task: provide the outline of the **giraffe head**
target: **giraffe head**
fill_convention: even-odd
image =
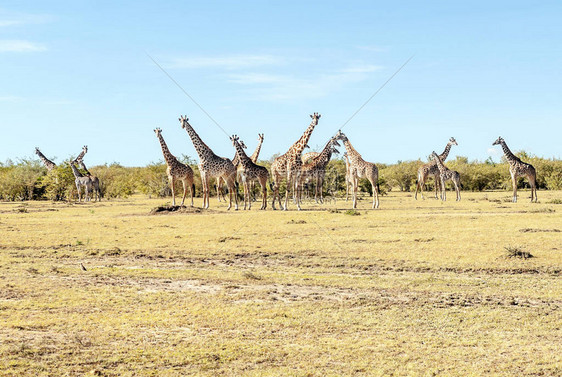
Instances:
[[[499,145],[505,142],[503,138],[501,136],[491,145]]]
[[[180,121],[181,125],[182,128],[187,129],[187,126],[190,126],[188,122],[189,118],[188,120],[187,116],[179,116],[181,117],[177,119]]]
[[[262,133],[263,134],[258,134],[258,142],[262,143],[264,140],[264,134]]]
[[[452,137],[449,139],[449,143],[452,145],[457,145],[458,147],[458,144],[455,139],[456,138]]]
[[[41,153],[38,147],[35,147],[35,153],[39,155]]]
[[[247,149],[247,147],[244,142],[245,141],[240,140],[239,139],[239,143],[243,149]]]
[[[88,148],[87,145],[84,145],[82,150],[83,150],[84,153],[87,153],[88,152]]]
[[[232,142],[233,146],[237,147],[236,146],[236,143],[239,143],[241,146],[243,142],[239,142],[239,137],[236,135],[232,135],[230,138],[230,139]]]
[[[334,139],[339,140],[343,141],[341,142],[346,142],[348,140],[345,134],[340,130],[339,129],[337,133],[334,137]]]
[[[159,128],[155,128],[154,130],[155,134],[159,137],[161,134],[162,130]]]
[[[431,155],[432,158],[437,159],[438,159],[438,156],[436,152],[434,150]]]
[[[314,124],[316,125],[318,124],[318,120],[319,120],[321,116],[319,113],[315,113],[312,115],[309,116],[312,118]]]

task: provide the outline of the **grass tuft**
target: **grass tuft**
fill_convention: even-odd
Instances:
[[[361,214],[361,213],[355,209],[349,209],[344,212],[345,215],[356,216],[362,215]]]
[[[243,274],[244,277],[248,279],[255,280],[262,280],[262,277],[250,271],[245,271]]]
[[[293,219],[289,221],[288,220],[287,224],[305,224],[308,223],[304,220],[293,220]]]
[[[562,204],[562,199],[561,199],[555,198],[557,199],[553,199],[547,202],[547,203],[552,204]]]
[[[503,248],[506,250],[506,256],[509,258],[518,258],[527,259],[535,257],[529,252],[522,250],[521,247],[515,246],[508,246]]]

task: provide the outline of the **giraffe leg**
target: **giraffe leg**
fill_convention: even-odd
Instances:
[[[288,200],[290,191],[294,184],[293,178],[291,173],[289,173],[287,177],[286,191],[285,198],[285,205],[282,209],[286,211],[288,208]]]
[[[194,200],[195,189],[195,185],[193,179],[191,180],[190,189],[191,203],[191,207],[195,206],[194,205]]]
[[[210,184],[208,175],[203,173],[201,179],[202,177],[203,195],[203,208],[205,209],[209,208],[209,184]]]
[[[183,190],[183,195],[182,200],[180,206],[184,206],[184,202],[187,194],[187,183],[185,179],[182,180]]]
[[[262,194],[263,198],[262,199],[262,203],[261,210],[265,210],[267,206],[267,178],[264,177],[264,178],[260,180],[260,184],[262,189]]]
[[[373,201],[372,208],[374,209],[378,209],[379,205],[378,193],[378,189],[376,183],[378,180],[373,180],[371,181],[373,196]]]
[[[517,202],[517,178],[513,173],[512,175],[512,179],[513,195],[512,202],[515,203]]]
[[[441,178],[440,182],[441,188],[440,186],[441,192],[441,197],[442,201],[446,201],[446,188],[445,183],[443,178]]]
[[[168,178],[169,178],[169,180],[172,196],[172,204],[175,208],[175,181],[174,177],[170,175]]]
[[[357,199],[358,183],[358,179],[359,178],[355,177],[353,179],[353,209],[356,209],[357,207]]]
[[[441,183],[438,178],[438,176],[434,176],[435,186],[435,199],[438,199],[438,187],[441,191],[441,193],[443,192],[444,188],[442,187],[440,187],[440,183]]]

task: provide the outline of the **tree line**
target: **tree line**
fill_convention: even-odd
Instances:
[[[60,163],[49,173],[39,160],[34,159],[0,162],[0,200],[10,201],[29,200],[73,200],[77,195],[73,175],[68,162]],[[90,168],[91,173],[100,179],[102,194],[105,199],[124,198],[136,193],[144,194],[150,197],[166,197],[171,195],[166,172],[166,165],[162,160],[143,167],[125,167],[117,163],[101,165]],[[503,158],[499,164],[489,159],[485,161],[470,161],[465,156],[445,161],[448,168],[460,172],[462,189],[466,191],[501,190],[511,190],[511,181],[507,163]],[[405,191],[415,191],[417,178],[417,170],[425,162],[416,161],[399,161],[394,164],[376,164],[379,168],[379,186],[383,194],[392,190]],[[515,154],[523,160],[531,164],[537,169],[537,183],[539,190],[562,190],[562,160],[539,158],[523,151]],[[345,195],[346,185],[345,175],[346,169],[343,159],[333,159],[328,165],[324,190],[327,196],[334,195]],[[196,160],[183,154],[178,160],[193,167],[195,177],[196,195],[201,195],[201,182]],[[360,186],[362,191],[369,192],[372,186],[363,181]],[[269,168],[273,158],[268,161],[260,161],[259,164]],[[426,186],[427,190],[433,190],[434,181],[430,179]],[[527,182],[521,179],[519,183],[520,188],[527,188]]]

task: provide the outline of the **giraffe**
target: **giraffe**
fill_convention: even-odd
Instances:
[[[229,200],[228,211],[232,206],[232,198],[234,193],[235,205],[235,210],[238,210],[238,198],[236,194],[236,170],[230,159],[217,156],[201,139],[190,124],[186,116],[180,116],[179,121],[188,134],[198,154],[200,160],[199,167],[203,189],[203,208],[209,208],[209,201],[210,193],[209,182],[211,177],[222,177],[225,181],[227,185],[229,193]]]
[[[437,166],[439,171],[439,175],[441,192],[441,200],[446,202],[446,190],[445,181],[451,180],[455,186],[456,196],[456,201],[461,201],[460,188],[460,175],[457,171],[453,171],[449,169],[444,165],[439,156],[434,150],[432,156]]]
[[[183,206],[187,192],[187,187],[190,187],[191,197],[191,207],[193,207],[193,199],[195,190],[193,170],[189,166],[179,162],[175,156],[171,154],[161,133],[163,131],[159,128],[155,128],[154,131],[160,143],[163,155],[167,165],[166,171],[170,185],[172,196],[172,204],[175,208],[175,184],[176,180],[181,180],[183,187],[183,194],[180,206]]]
[[[321,116],[320,114],[314,113],[311,117],[312,121],[299,140],[292,145],[286,153],[276,158],[271,166],[271,175],[273,179],[273,198],[272,207],[275,211],[275,199],[278,199],[280,208],[284,210],[288,210],[288,205],[289,191],[292,189],[294,193],[298,210],[301,210],[300,203],[300,198],[298,195],[298,186],[302,162],[301,158],[302,152],[307,144],[310,137]],[[279,193],[279,186],[284,176],[286,180],[285,206],[281,206],[281,201]]]
[[[266,167],[255,164],[246,154],[241,144],[240,144],[238,136],[234,135],[230,138],[235,148],[240,165],[239,171],[244,190],[244,211],[246,208],[246,203],[248,203],[248,210],[250,210],[252,201],[250,200],[249,183],[257,179],[261,185],[263,198],[262,199],[262,203],[261,210],[265,210],[267,205],[267,182],[269,178],[269,173]]]
[[[314,198],[316,202],[323,203],[323,184],[326,171],[326,167],[331,159],[332,153],[340,153],[335,147],[340,145],[338,142],[336,137],[332,137],[320,153],[302,166],[301,181],[310,180],[315,182]]]
[[[301,161],[302,159],[303,164],[305,164],[309,162],[314,158],[319,156],[321,154],[318,152],[310,152],[306,153],[303,153],[302,156]]]
[[[84,145],[82,150],[80,153],[73,161],[74,164],[80,164],[81,168],[86,172],[86,176],[90,178],[92,185],[92,189],[94,196],[95,201],[101,201],[101,192],[100,188],[99,179],[91,174],[84,164],[83,159],[88,150],[88,146]]]
[[[41,152],[37,146],[35,149],[35,152],[41,160],[49,172],[55,168],[56,166],[56,164],[50,160],[44,155]]]
[[[101,195],[100,182],[98,177],[96,176],[91,175],[91,174],[84,163],[83,159],[82,159],[78,161],[78,162],[83,170],[85,171],[87,177],[91,177],[90,178],[92,182],[92,185],[95,198],[94,197],[95,201],[101,201]]]
[[[417,194],[419,189],[423,200],[423,187],[428,176],[433,176],[435,183],[435,197],[437,200],[437,193],[439,182],[438,178],[439,174],[439,170],[436,163],[433,160],[421,166],[418,170],[418,178],[416,187],[416,191],[414,196],[417,201]],[[454,137],[451,137],[448,142],[443,152],[439,156],[441,161],[444,162],[448,156],[452,145],[458,145]]]
[[[501,145],[505,156],[510,166],[509,169],[512,181],[513,191],[513,196],[512,201],[517,203],[517,186],[518,178],[523,176],[528,178],[531,189],[531,202],[533,202],[533,193],[534,195],[534,201],[537,202],[536,183],[536,170],[532,165],[522,161],[510,151],[505,141],[502,137],[499,137],[492,145]]]
[[[343,134],[340,129],[335,137],[342,141],[346,149],[347,155],[349,162],[350,178],[353,191],[353,209],[357,208],[357,195],[359,178],[367,178],[371,183],[373,194],[373,200],[372,209],[379,209],[378,188],[378,169],[375,164],[364,160],[351,144],[345,134]]]
[[[223,199],[226,203],[226,201],[225,195],[222,189],[222,183],[224,183],[224,180],[220,177],[218,177],[216,183],[215,187],[217,192],[217,198],[220,203]],[[240,166],[240,160],[239,162],[236,152],[235,155],[232,160],[231,160],[234,166],[237,171],[237,182],[238,180],[238,170]],[[241,146],[245,149],[247,148],[243,141],[240,141]]]
[[[250,157],[250,158],[253,163],[257,163],[257,162],[261,149],[264,139],[264,134],[259,134],[258,132],[258,145],[257,145],[255,150],[251,156]],[[250,184],[250,192],[252,196],[252,200],[256,202],[256,198],[254,193],[255,181],[251,181]]]
[[[75,183],[78,193],[78,198],[80,203],[81,199],[81,188],[84,187],[85,189],[85,201],[90,201],[90,193],[92,190],[92,182],[90,178],[81,174],[74,164],[76,163],[74,159],[70,161],[70,166],[75,177]]]
[[[344,159],[345,157],[346,173],[345,177],[346,187],[346,201],[348,201],[349,193],[349,188],[352,183],[351,181],[350,170],[350,164],[347,152],[344,152],[343,155]]]

